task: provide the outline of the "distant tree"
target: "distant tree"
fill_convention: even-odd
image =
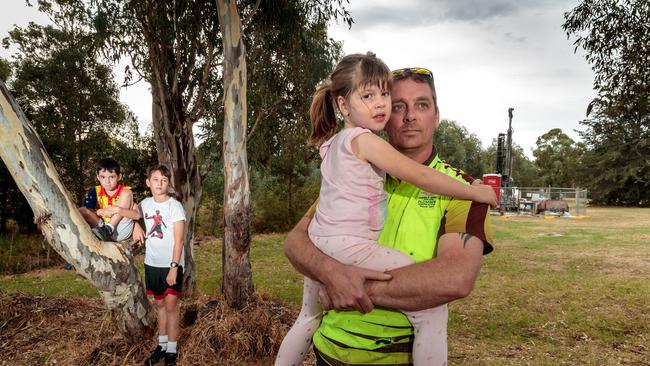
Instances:
[[[558,128],[553,128],[538,138],[536,142],[537,147],[532,151],[535,158],[535,164],[538,168],[542,186],[565,187],[576,187],[587,180],[582,178],[580,169],[582,157],[585,150],[584,143],[576,142]]]
[[[95,184],[94,164],[100,158],[113,155],[113,147],[110,140],[113,133],[127,124],[138,127],[136,121],[132,118],[124,105],[119,102],[119,90],[114,81],[110,67],[98,61],[93,37],[75,21],[78,10],[73,7],[65,7],[60,10],[52,10],[54,25],[43,26],[31,23],[25,28],[15,27],[2,42],[6,49],[11,45],[18,47],[13,65],[14,75],[10,85],[24,113],[29,117],[43,141],[67,187],[73,193],[76,204],[80,204],[88,187]],[[125,135],[125,139],[134,137]]]
[[[470,175],[479,178],[484,174],[489,172],[487,159],[485,159],[481,142],[475,134],[471,133],[457,122],[443,119],[440,124],[434,136],[434,143],[438,153],[441,158],[450,164],[455,167],[461,168]]]
[[[581,122],[587,128],[581,134],[589,151],[585,155],[584,166],[589,169],[590,177],[588,186],[592,200],[600,203],[626,205],[650,205],[650,142],[650,68],[647,63],[650,52],[650,3],[646,0],[585,0],[565,15],[564,29],[569,37],[574,37],[576,49],[581,48],[586,51],[586,58],[595,73],[594,88],[598,95],[587,107],[587,119]]]

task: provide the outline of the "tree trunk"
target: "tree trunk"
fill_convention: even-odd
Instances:
[[[195,220],[202,192],[202,180],[198,170],[192,125],[182,111],[176,107],[173,97],[162,92],[154,79],[151,83],[152,91],[152,119],[154,130],[154,138],[157,148],[158,162],[170,168],[172,176],[172,185],[176,193],[176,197],[182,204],[186,212],[185,234],[184,241],[184,257],[185,261],[183,287],[184,296],[191,298],[194,294],[196,283],[195,263],[193,257],[193,248],[195,228]]]
[[[223,273],[222,289],[225,298],[230,307],[241,308],[252,299],[254,293],[249,255],[250,243],[250,199],[246,142],[246,109],[247,103],[246,96],[247,76],[246,72],[245,49],[241,33],[241,23],[235,0],[216,0],[220,28],[222,32],[224,55],[223,68],[224,94],[224,121],[223,150],[224,172],[224,233],[222,259]]]
[[[49,243],[65,260],[73,265],[78,273],[90,281],[98,290],[104,302],[111,312],[116,324],[125,337],[136,342],[153,336],[155,318],[129,251],[118,243],[98,241],[78,211],[77,205],[72,202],[39,137],[7,89],[4,83],[0,82],[0,155],[18,186],[27,199],[35,215],[38,226]]]

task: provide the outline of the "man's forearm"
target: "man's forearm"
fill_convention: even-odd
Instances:
[[[440,239],[438,257],[431,260],[394,270],[389,272],[393,277],[390,281],[369,281],[366,288],[372,301],[375,305],[394,309],[414,311],[435,307],[466,296],[471,292],[479,269],[483,248],[483,244],[481,240],[475,237],[467,238],[466,234],[453,233],[445,235]]]
[[[310,218],[306,215],[288,235],[285,244],[285,253],[294,267],[301,273],[321,283],[329,298],[328,303],[322,303],[326,308],[331,307],[341,310],[355,310],[366,312],[372,310],[373,305],[365,291],[364,285],[367,280],[386,280],[391,277],[387,274],[343,264],[321,252],[311,241],[307,233]]]

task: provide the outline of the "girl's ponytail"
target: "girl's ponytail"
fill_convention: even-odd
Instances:
[[[331,81],[327,78],[318,88],[314,94],[310,108],[310,118],[312,126],[312,131],[308,141],[314,145],[319,145],[326,140],[335,134],[337,127],[337,122],[331,90]]]

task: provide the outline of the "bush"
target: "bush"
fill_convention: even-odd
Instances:
[[[17,227],[13,223],[9,225],[9,229],[7,234],[0,234],[0,274],[15,274],[27,272],[36,269],[48,267],[55,265],[61,265],[65,262],[51,247],[41,235],[40,233],[27,235],[18,233]]]

